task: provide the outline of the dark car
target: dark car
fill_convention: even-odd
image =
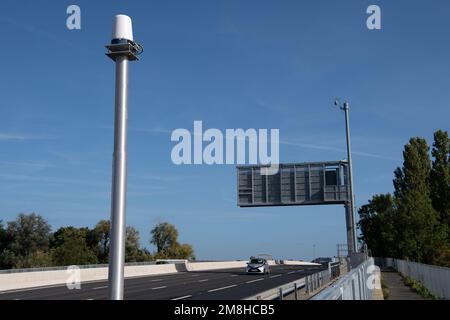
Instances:
[[[311,261],[314,263],[317,263],[322,265],[323,266],[328,266],[329,263],[333,261],[333,259],[329,257],[321,257],[317,258]]]

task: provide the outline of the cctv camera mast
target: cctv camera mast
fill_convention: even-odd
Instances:
[[[108,52],[105,54],[116,63],[115,107],[114,144],[112,186],[111,217],[111,239],[109,257],[108,287],[110,300],[123,300],[124,272],[126,219],[127,161],[127,112],[128,106],[128,62],[138,60],[137,56],[143,52],[142,46],[134,42],[133,38],[132,23],[131,18],[125,15],[118,15],[114,17],[113,28],[113,36],[110,44],[106,46]]]
[[[348,169],[349,191],[349,200],[346,206],[346,214],[347,236],[348,242],[349,252],[357,252],[357,239],[356,226],[354,189],[353,184],[352,160],[351,157],[350,133],[349,124],[349,103],[345,101],[342,105],[337,97],[334,104],[338,107],[345,112],[346,137],[347,153]]]

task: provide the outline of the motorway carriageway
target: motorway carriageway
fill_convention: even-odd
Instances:
[[[213,270],[190,272],[182,272],[171,274],[131,278],[125,279],[124,290],[124,299],[131,300],[239,300],[302,278],[310,274],[321,271],[323,267],[312,266],[279,265],[271,267],[271,275],[246,274],[244,268],[236,269]],[[82,283],[80,290],[70,290],[64,285],[41,288],[22,289],[5,292],[0,292],[0,300],[100,300],[107,299],[108,294],[107,281],[95,281],[97,282]]]

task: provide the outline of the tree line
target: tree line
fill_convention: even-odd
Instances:
[[[413,261],[450,267],[450,169],[449,165],[450,155],[450,143],[448,131],[437,130],[434,134],[434,139],[430,155],[430,147],[425,139],[418,137],[411,138],[404,148],[403,153],[403,166],[395,169],[393,183],[394,193],[376,195],[358,210],[360,220],[358,224],[361,231],[360,241],[366,243],[373,256],[390,257]]]
[[[53,232],[48,222],[40,215],[32,213],[30,214],[19,214],[14,221],[8,221],[5,226],[0,220],[0,269],[30,268],[39,267],[97,264],[107,264],[109,257],[110,233],[110,220],[101,220],[91,229],[87,227],[77,228],[72,226],[62,227]],[[178,232],[174,225],[163,222],[156,225],[150,232],[150,243],[156,246],[157,250],[152,253],[145,248],[141,248],[139,232],[134,227],[128,226],[126,230],[125,258],[126,262],[143,262],[158,259],[195,259],[194,251],[191,245],[178,243]]]

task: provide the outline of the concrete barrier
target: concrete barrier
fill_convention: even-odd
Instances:
[[[38,287],[43,287],[60,285],[64,285],[69,280],[71,273],[65,269],[63,270],[40,271],[30,272],[8,273],[0,274],[0,291],[5,291]],[[125,268],[125,278],[174,273],[187,269],[184,265],[180,268],[178,265],[172,264],[165,264],[161,265],[149,265],[127,266]],[[89,282],[106,280],[108,277],[108,267],[101,267],[99,268],[94,268],[80,269],[80,278],[81,282]]]
[[[38,287],[43,287],[63,285],[69,280],[71,273],[65,269],[42,271],[0,273],[0,292],[5,291],[23,289]],[[125,278],[149,276],[163,274],[168,274],[180,272],[214,270],[236,268],[244,268],[246,265],[246,261],[203,262],[189,262],[185,261],[184,263],[168,264],[161,264],[125,266]],[[108,267],[95,267],[93,268],[80,268],[80,278],[81,282],[105,281],[108,277]]]
[[[66,270],[54,270],[52,271],[47,271],[25,272],[4,274],[0,274],[0,291],[23,289],[35,287],[42,287],[60,285],[65,284],[71,274]],[[81,269],[80,274],[81,281],[92,281],[105,279],[107,275],[107,268],[94,268],[92,269]]]
[[[213,270],[222,269],[239,268],[243,268],[247,265],[247,261],[227,261],[225,262],[192,262],[187,264],[188,271],[198,271]]]
[[[178,266],[178,264],[164,264],[160,265],[151,265],[133,266],[129,266],[125,267],[125,278],[153,275],[165,274],[172,273],[176,273],[182,271]],[[180,264],[183,268],[186,272],[185,264]]]
[[[296,265],[313,266],[320,266],[321,264],[314,263],[310,262],[303,261],[291,260],[282,260],[282,264],[285,265]]]
[[[168,274],[180,272],[214,270],[240,268],[244,269],[247,265],[247,261],[233,261],[211,262],[189,262],[185,261],[184,263],[168,264],[134,265],[125,267],[125,278],[147,276],[163,274]],[[71,274],[65,269],[42,271],[0,273],[0,292],[5,291],[50,286],[65,285]],[[92,268],[80,268],[80,278],[81,282],[105,281],[108,277],[108,267],[94,267]],[[318,265],[307,262],[299,261],[291,261],[285,260],[283,264],[294,265]],[[275,261],[270,260],[269,265],[275,265]]]

